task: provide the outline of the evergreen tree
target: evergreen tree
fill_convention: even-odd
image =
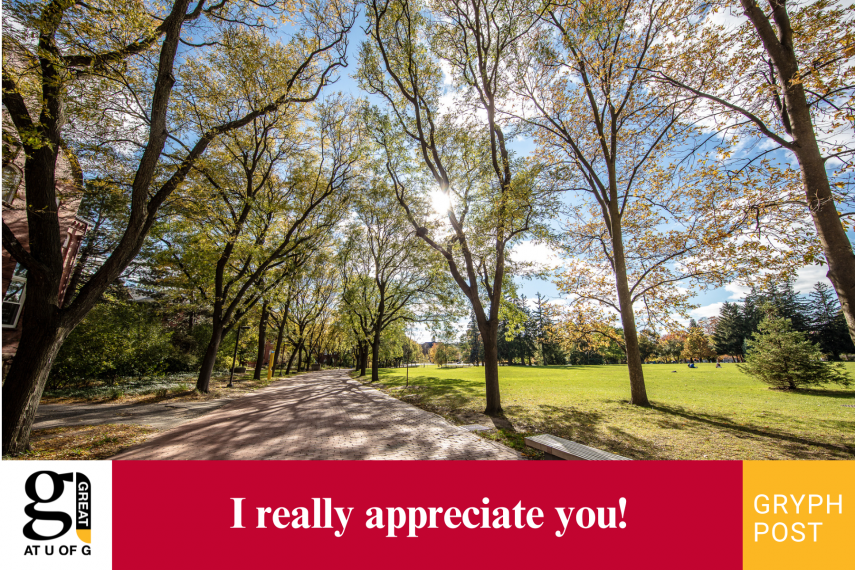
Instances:
[[[497,335],[497,360],[500,362],[505,362],[512,363],[512,357],[510,347],[510,343],[507,339],[508,325],[507,320],[501,319],[498,324]]]
[[[745,364],[739,365],[741,370],[773,386],[784,389],[795,389],[807,386],[833,382],[848,385],[850,379],[842,364],[830,364],[821,361],[820,347],[809,340],[806,333],[794,329],[790,319],[778,316],[772,306],[766,304],[767,315],[760,323],[758,332],[754,334],[752,339],[746,341],[747,350]]]
[[[474,312],[470,312],[470,321],[465,332],[467,352],[467,358],[470,363],[478,365],[483,361],[484,353],[484,349]]]
[[[518,347],[519,352],[523,364],[532,365],[532,358],[536,355],[535,333],[534,329],[536,325],[532,316],[532,312],[528,307],[527,299],[523,294],[519,301],[519,309],[525,316],[520,332],[517,337]]]
[[[745,315],[736,303],[724,302],[712,338],[714,350],[720,355],[729,355],[735,357],[744,357],[743,346],[746,336],[750,333],[747,328]]]
[[[839,308],[839,302],[827,283],[817,282],[814,286],[814,290],[809,294],[811,310],[811,328],[818,330],[823,328],[834,319]]]
[[[822,351],[832,360],[840,360],[840,353],[850,353],[855,352],[855,347],[849,334],[847,326],[836,295],[827,283],[817,282],[814,287],[814,291],[809,294],[811,311],[809,315],[810,327]]]
[[[756,331],[763,316],[762,310],[760,308],[764,301],[764,297],[759,290],[752,286],[750,291],[743,302],[740,312],[743,326],[744,327],[743,346],[741,350],[743,355],[745,351],[744,342],[746,338]]]
[[[533,329],[533,334],[532,334],[539,363],[545,365],[566,364],[566,359],[565,354],[558,342],[556,342],[552,331],[553,323],[549,307],[547,298],[539,293],[536,294],[535,307],[531,312],[531,321]]]
[[[788,280],[782,285],[771,283],[761,290],[753,286],[744,301],[740,312],[742,322],[741,333],[743,337],[743,345],[740,353],[744,355],[747,351],[744,341],[758,331],[760,322],[766,317],[764,306],[769,305],[779,317],[789,319],[794,330],[802,332],[812,331],[810,313],[806,303],[801,300],[794,289],[792,280]],[[731,350],[735,350],[735,346],[731,346]],[[735,336],[730,339],[735,341]]]
[[[810,323],[809,311],[806,303],[800,299],[794,289],[792,280],[787,280],[781,287],[775,287],[775,295],[770,294],[768,301],[772,303],[779,317],[790,319],[793,329],[801,332],[808,331],[811,329]]]

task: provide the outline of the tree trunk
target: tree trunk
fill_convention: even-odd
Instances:
[[[297,373],[301,372],[302,364],[303,343],[302,342],[298,345],[297,350]]]
[[[381,338],[381,333],[378,328],[374,335],[373,341],[371,345],[372,359],[372,369],[371,382],[375,382],[379,380],[379,354]]]
[[[855,343],[855,255],[838,213],[831,190],[825,163],[817,143],[815,131],[803,81],[799,79],[800,72],[798,59],[792,42],[793,34],[785,2],[769,2],[773,10],[774,28],[765,12],[752,0],[742,0],[746,16],[750,19],[779,75],[786,114],[790,124],[790,134],[795,144],[791,147],[800,165],[808,208],[818,234],[828,266],[827,276],[834,286],[846,320],[850,336]]]
[[[633,308],[627,278],[626,265],[619,216],[613,215],[612,239],[615,267],[615,279],[618,296],[625,343],[626,356],[630,379],[631,396],[630,403],[639,406],[650,406],[646,391]]]
[[[82,319],[86,311],[72,322],[63,323],[59,310],[59,288],[63,268],[55,183],[56,162],[58,147],[55,140],[38,148],[28,150],[24,170],[30,255],[42,264],[42,271],[28,267],[26,293],[21,320],[22,333],[18,349],[8,373],[4,378],[2,410],[2,453],[17,453],[27,450],[33,421],[54,359],[66,337]],[[55,115],[55,120],[61,124],[62,118]]]
[[[286,370],[286,375],[289,375],[291,372],[293,362],[298,350],[296,346],[291,352],[288,362]]]
[[[213,325],[212,336],[203,359],[198,379],[197,380],[196,389],[203,393],[208,393],[211,376],[213,370],[220,345],[222,341],[224,328],[221,323],[215,321]]]
[[[368,346],[367,342],[362,341],[359,346],[359,362],[360,372],[359,376],[363,378],[366,374],[368,355]]]
[[[263,367],[265,356],[267,323],[269,314],[268,311],[268,302],[265,300],[262,305],[261,315],[259,323],[258,344],[257,358],[253,378],[255,380],[259,380],[261,377],[261,370]]]
[[[274,354],[273,369],[276,370],[277,366],[281,366],[280,361],[282,342],[283,342],[285,325],[283,320],[283,324],[279,327],[276,346]]]
[[[32,326],[27,327],[27,321],[22,322],[23,331],[17,352],[2,386],[2,455],[20,453],[28,449],[31,430],[35,415],[53,362],[70,330],[64,330],[59,325],[55,316],[48,320],[42,320],[31,312],[38,305],[32,304],[28,316],[25,312],[21,318],[28,318]],[[54,313],[55,307],[47,307],[46,313]]]
[[[819,237],[828,266],[827,277],[833,284],[846,320],[850,336],[855,343],[855,253],[843,227],[832,196],[825,166],[811,129],[799,139],[811,138],[809,148],[799,147],[795,152],[801,167],[803,181],[809,210]],[[794,129],[798,128],[798,121],[794,121]]]
[[[498,356],[497,341],[498,323],[494,321],[489,323],[478,323],[481,331],[484,347],[484,358],[486,398],[486,407],[484,411],[485,415],[497,415],[502,413],[498,375]]]

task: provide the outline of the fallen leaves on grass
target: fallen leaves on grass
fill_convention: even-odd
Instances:
[[[33,431],[30,440],[31,450],[14,457],[5,457],[2,459],[37,460],[92,460],[107,459],[121,451],[146,439],[158,430],[150,427],[133,425],[106,424],[94,426],[76,426],[51,428]]]
[[[259,380],[252,380],[252,371],[244,375],[235,376],[232,388],[228,388],[228,376],[213,377],[209,383],[209,393],[198,392],[186,383],[181,383],[173,387],[138,391],[123,391],[122,386],[117,386],[110,393],[101,393],[94,390],[89,393],[84,389],[76,391],[74,395],[65,395],[61,392],[52,393],[46,392],[39,403],[44,404],[73,404],[80,403],[95,404],[120,402],[124,404],[132,403],[145,404],[167,401],[175,402],[182,401],[206,401],[248,393],[268,386],[274,381],[293,376],[298,374],[276,376],[268,381],[265,375]],[[183,388],[177,388],[180,384]]]

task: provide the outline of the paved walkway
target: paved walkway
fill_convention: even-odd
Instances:
[[[117,455],[113,459],[149,460],[179,459],[230,460],[340,459],[347,460],[370,459],[430,460],[437,459],[471,460],[475,459],[508,460],[521,458],[515,451],[484,439],[450,423],[438,416],[407,404],[351,379],[345,371],[321,371],[281,380],[266,388],[230,401],[218,409],[185,423]]]

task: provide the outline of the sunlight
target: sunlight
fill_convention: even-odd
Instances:
[[[431,198],[433,207],[437,214],[446,215],[452,206],[449,192],[444,192],[441,190],[436,190],[432,192]]]

